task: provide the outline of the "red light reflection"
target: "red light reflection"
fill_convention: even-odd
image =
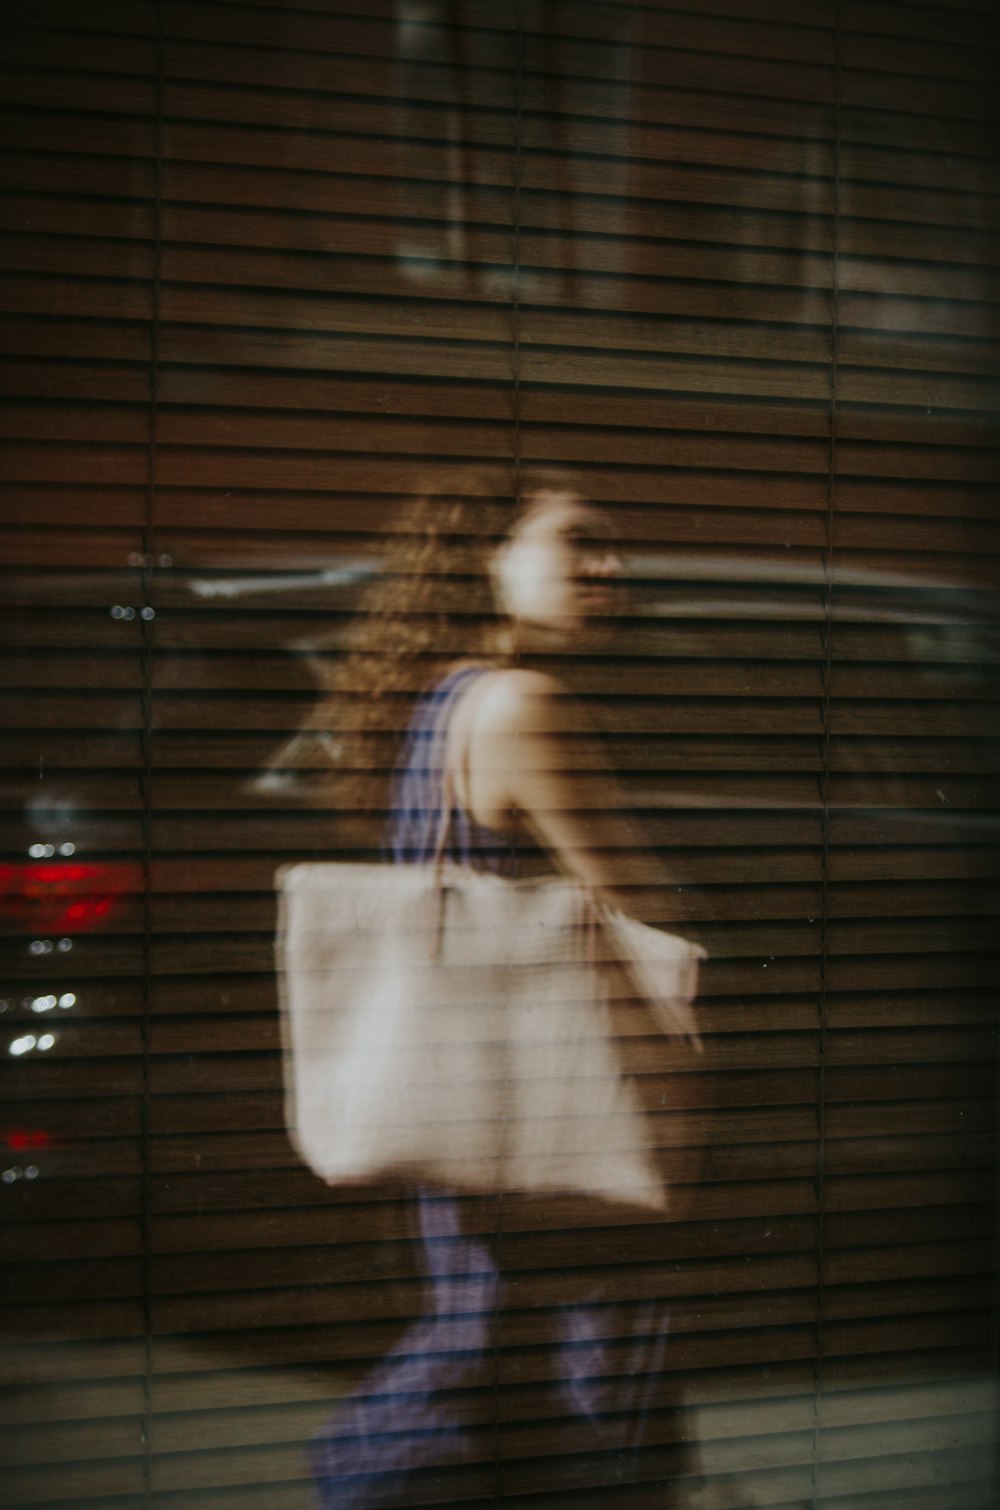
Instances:
[[[41,1150],[49,1147],[51,1142],[50,1134],[43,1130],[28,1130],[18,1129],[10,1132],[7,1136],[7,1145],[10,1150],[16,1152],[22,1152],[30,1150]]]
[[[81,933],[97,927],[111,916],[125,894],[141,890],[142,868],[133,863],[112,863],[74,864],[42,863],[20,865],[0,864],[0,914],[11,919],[24,930],[39,933]]]

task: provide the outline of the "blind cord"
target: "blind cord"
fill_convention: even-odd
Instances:
[[[510,251],[512,284],[511,307],[512,333],[512,444],[514,495],[519,504],[521,491],[522,449],[521,421],[522,417],[520,322],[522,142],[524,35],[523,0],[517,0],[515,7],[515,64],[514,127],[512,189],[512,219]]]
[[[521,373],[520,324],[520,263],[524,41],[524,0],[515,0],[515,34],[510,261],[511,265],[511,327],[512,481],[515,504],[521,503]],[[496,1196],[494,1243],[493,1354],[492,1360],[493,1414],[494,1502],[501,1504],[500,1461],[500,1304],[502,1283],[503,1207],[503,1166],[506,1154],[506,1108],[504,1103],[508,1090],[506,1073],[502,1087],[500,1157]],[[516,875],[517,828],[511,826],[509,875]],[[515,646],[515,662],[520,651]]]
[[[819,1503],[818,1474],[822,1427],[825,1257],[826,1044],[829,983],[830,804],[833,558],[836,532],[837,381],[838,352],[842,55],[842,22],[840,0],[834,7],[833,64],[833,161],[831,217],[832,223],[830,314],[827,489],[822,567],[821,674],[822,678],[819,787],[821,892],[818,1022],[818,1062],[816,1088],[816,1314],[814,1348],[813,1433],[811,1460],[811,1506]]]
[[[154,84],[155,140],[153,226],[153,257],[150,318],[149,403],[149,430],[141,553],[139,562],[141,674],[141,819],[142,869],[143,880],[142,949],[142,1048],[140,1118],[141,1191],[140,1216],[142,1247],[141,1300],[143,1335],[142,1498],[144,1508],[152,1505],[152,1386],[151,1151],[152,910],[151,905],[152,851],[152,662],[154,627],[153,582],[152,573],[155,561],[159,399],[159,350],[162,256],[162,222],[164,131],[163,79],[164,71],[164,0],[157,0],[155,12],[155,77]]]

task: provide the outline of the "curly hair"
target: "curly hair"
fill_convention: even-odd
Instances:
[[[544,492],[582,491],[573,476],[554,470],[524,472],[516,492],[499,493],[497,469],[474,468],[456,479],[452,473],[447,490],[427,484],[399,511],[379,573],[363,595],[345,636],[343,653],[333,673],[332,686],[308,722],[316,734],[307,757],[296,762],[329,775],[321,781],[322,795],[342,812],[371,820],[383,807],[386,785],[417,698],[457,662],[513,663],[518,653],[512,628],[494,601],[491,564],[498,548]]]

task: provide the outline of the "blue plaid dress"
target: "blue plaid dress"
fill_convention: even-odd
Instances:
[[[391,813],[385,845],[388,855],[396,864],[421,864],[433,860],[443,821],[443,774],[449,723],[453,709],[475,681],[491,668],[475,665],[455,669],[417,703],[393,779],[391,794]],[[464,810],[456,806],[452,810],[446,857],[460,864],[495,872],[508,872],[512,853],[510,842],[501,835],[474,822]]]
[[[593,1486],[618,1490],[631,1483],[658,1494],[665,1510],[671,1502],[656,1450],[644,1451],[670,1397],[663,1366],[668,1317],[662,1301],[621,1295],[615,1266],[568,1269],[552,1305],[519,1308],[519,1271],[504,1267],[501,1210],[484,1232],[482,1214],[470,1225],[463,1201],[444,1191],[413,1187],[406,1201],[409,1228],[419,1262],[426,1302],[352,1393],[342,1400],[308,1445],[317,1510],[385,1510],[461,1500],[497,1505],[519,1496],[533,1471],[531,1459],[502,1449],[504,1395],[497,1385],[509,1368],[516,1375],[539,1352],[549,1354],[556,1401],[549,1408],[576,1445],[563,1457],[540,1457],[538,1489],[572,1491],[581,1485],[574,1463],[579,1454],[593,1465]],[[417,703],[394,776],[385,852],[397,864],[425,864],[434,857],[443,821],[443,771],[449,720],[461,696],[488,667],[468,666],[454,670]],[[447,858],[495,873],[513,872],[513,846],[506,837],[483,827],[458,808],[452,810]],[[600,1226],[596,1204],[590,1216]]]

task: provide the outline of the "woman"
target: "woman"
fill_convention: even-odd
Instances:
[[[602,643],[620,610],[621,563],[608,543],[609,523],[561,473],[524,477],[517,503],[497,501],[484,474],[471,474],[462,490],[421,497],[398,522],[385,567],[363,603],[324,719],[341,773],[337,801],[343,811],[385,812],[388,795],[387,849],[398,863],[432,859],[445,831],[452,860],[509,875],[519,869],[527,848],[625,910],[642,915],[650,885],[662,909],[663,880],[650,856],[638,848],[583,711],[551,665]],[[450,1497],[530,1492],[533,1486],[564,1489],[637,1482],[656,1489],[664,1466],[648,1433],[670,1402],[661,1372],[666,1333],[665,1309],[641,1290],[622,1296],[618,1267],[581,1262],[563,1275],[556,1291],[505,1264],[503,1212],[483,1202],[417,1188],[408,1197],[431,1299],[426,1308],[312,1442],[312,1470],[323,1507],[375,1507],[431,1500],[446,1481]],[[630,1216],[594,1198],[560,1198],[560,1218],[538,1226],[624,1227]],[[395,735],[406,728],[391,776],[386,769]]]
[[[401,843],[408,769],[427,743],[418,732],[447,700],[449,738],[465,750],[459,810],[479,832],[481,851],[474,860],[485,867],[527,840],[537,840],[556,864],[635,916],[651,908],[662,922],[664,874],[649,853],[641,850],[593,739],[589,719],[563,679],[568,656],[601,648],[622,606],[620,561],[609,544],[610,523],[561,472],[525,475],[517,504],[488,495],[490,475],[471,471],[461,491],[422,495],[398,521],[383,569],[358,609],[336,685],[320,719],[327,737],[315,763],[328,767],[331,754],[339,769],[334,798],[343,815],[384,815],[387,793],[394,799],[386,838],[397,859],[425,858],[437,835],[428,814],[423,834],[410,822]],[[419,699],[409,741],[391,782],[385,780],[390,748],[408,722],[415,699]],[[637,885],[661,888],[653,899],[634,893]]]

